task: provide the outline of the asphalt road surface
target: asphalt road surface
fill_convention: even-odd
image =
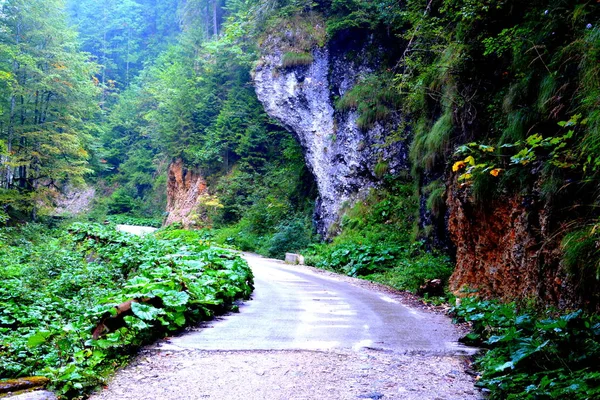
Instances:
[[[459,335],[448,318],[403,304],[403,296],[369,283],[304,266],[292,266],[250,254],[244,254],[255,275],[255,290],[251,300],[240,305],[240,311],[193,328],[179,336],[160,341],[144,348],[128,367],[118,372],[106,388],[93,395],[90,400],[180,400],[184,399],[243,400],[351,400],[355,399],[442,400],[479,400],[483,397],[474,387],[474,377],[466,373],[470,349],[456,344]]]
[[[329,274],[320,273],[309,267],[288,265],[247,253],[244,257],[249,263],[255,276],[255,291],[251,300],[240,306],[240,314],[233,314],[204,325],[197,331],[188,333],[173,339],[162,347],[208,350],[315,350],[371,348],[399,352],[414,351],[458,354],[469,350],[457,344],[457,332],[446,317],[408,307],[386,293],[364,287],[353,280]]]

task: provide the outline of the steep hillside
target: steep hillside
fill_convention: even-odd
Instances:
[[[534,299],[563,307],[597,307],[598,268],[597,237],[597,155],[599,74],[598,63],[599,39],[598,10],[591,5],[549,1],[524,4],[507,1],[489,6],[485,1],[466,4],[454,1],[409,2],[404,10],[390,6],[384,11],[358,1],[345,4],[320,4],[312,10],[299,9],[293,18],[278,16],[262,34],[261,57],[254,71],[255,88],[265,110],[298,138],[320,194],[315,216],[320,234],[331,237],[340,233],[340,223],[348,204],[364,200],[369,188],[381,186],[384,174],[397,175],[411,167],[421,201],[417,235],[431,243],[455,248],[457,267],[451,281],[452,291],[477,291],[480,295],[513,299]],[[580,251],[591,261],[583,261],[574,254]]]

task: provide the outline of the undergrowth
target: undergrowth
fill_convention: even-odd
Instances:
[[[428,250],[423,243],[414,240],[412,233],[418,206],[418,200],[414,193],[414,186],[412,182],[388,178],[386,187],[373,191],[363,200],[346,209],[338,227],[339,235],[330,243],[313,244],[306,253],[306,260],[308,264],[385,284],[401,290],[416,292],[427,280],[440,279],[445,283],[454,269],[449,257]]]
[[[247,298],[252,290],[252,274],[246,263],[239,257],[225,251],[212,248],[203,241],[200,233],[172,229],[142,238],[118,232],[108,225],[74,224],[68,230],[50,232],[39,226],[29,225],[19,229],[4,228],[0,232],[0,375],[8,379],[40,374],[51,379],[53,390],[63,398],[75,398],[84,395],[100,384],[142,344],[229,309],[237,298]]]
[[[566,398],[574,400],[595,399],[600,397],[600,317],[596,315],[586,315],[580,310],[565,314],[557,314],[551,311],[537,312],[525,309],[520,310],[513,304],[504,304],[494,301],[485,301],[472,297],[462,299],[461,304],[453,309],[457,320],[471,322],[473,331],[465,337],[465,341],[479,345],[486,349],[482,356],[477,359],[476,366],[482,374],[476,385],[489,389],[491,400],[520,399],[559,399]]]

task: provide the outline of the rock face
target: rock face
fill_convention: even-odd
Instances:
[[[269,115],[277,120],[297,137],[303,149],[307,165],[315,177],[319,194],[315,216],[319,232],[326,237],[333,233],[332,227],[339,217],[339,213],[346,202],[352,202],[380,182],[375,166],[384,160],[388,171],[394,172],[407,167],[407,150],[401,142],[390,146],[384,146],[386,135],[395,130],[398,124],[393,118],[385,124],[378,123],[371,129],[364,131],[357,126],[358,112],[337,112],[334,106],[334,96],[342,96],[363,77],[374,71],[374,66],[355,54],[362,54],[367,46],[372,46],[366,36],[350,45],[334,41],[321,48],[317,48],[312,51],[313,62],[309,65],[283,68],[283,51],[277,49],[277,39],[270,37],[268,48],[254,72],[254,81],[257,95]]]
[[[447,205],[449,209],[448,230],[456,248],[456,269],[450,280],[450,289],[458,293],[461,289],[468,288],[477,291],[478,295],[503,299],[509,301],[534,299],[546,304],[567,308],[582,304],[582,299],[576,298],[574,289],[560,263],[561,256],[560,243],[562,237],[551,230],[549,212],[543,204],[539,204],[531,198],[524,198],[518,195],[508,198],[496,200],[483,206],[475,206],[467,191],[459,188],[454,181],[449,187],[458,188],[448,191]]]
[[[88,212],[91,208],[93,200],[96,194],[95,188],[91,187],[80,188],[78,189],[67,187],[64,193],[57,193],[55,202],[56,206],[53,212],[54,215],[65,216],[79,215],[83,213]]]
[[[169,167],[168,171],[167,194],[167,210],[168,215],[165,224],[181,223],[186,228],[197,224],[198,220],[198,216],[197,211],[203,199],[208,195],[206,182],[202,176],[198,173],[185,167],[182,160],[175,160]]]

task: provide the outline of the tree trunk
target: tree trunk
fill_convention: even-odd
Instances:
[[[217,16],[218,4],[218,0],[213,0],[213,36],[218,36],[218,31]]]

